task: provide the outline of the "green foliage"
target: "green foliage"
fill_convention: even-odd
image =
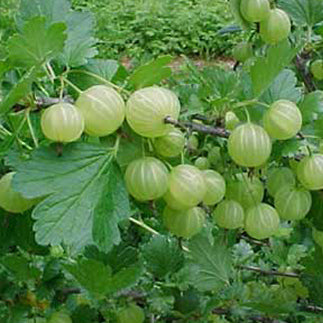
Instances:
[[[192,238],[175,238],[161,219],[167,202],[162,199],[141,202],[128,195],[124,178],[126,167],[137,158],[155,157],[165,170],[165,191],[168,185],[168,171],[180,164],[193,165],[196,160],[210,160],[208,167],[221,174],[226,184],[238,178],[244,186],[242,201],[233,193],[230,199],[242,204],[248,199],[252,205],[256,197],[250,192],[251,183],[258,183],[261,191],[258,201],[273,206],[275,197],[283,191],[271,192],[267,174],[286,166],[295,174],[300,159],[311,154],[322,153],[322,129],[323,111],[322,82],[311,77],[310,60],[322,55],[322,7],[321,2],[305,0],[277,1],[277,5],[288,12],[295,24],[289,39],[274,46],[264,44],[255,26],[241,19],[239,0],[229,1],[237,22],[243,29],[242,37],[252,44],[253,56],[232,68],[226,64],[197,68],[187,58],[177,72],[173,73],[170,54],[198,54],[211,56],[231,48],[228,33],[241,30],[231,24],[226,4],[207,0],[183,0],[158,2],[154,0],[90,1],[86,4],[94,9],[99,22],[96,35],[101,40],[95,47],[94,13],[73,10],[86,2],[74,1],[73,6],[66,0],[22,0],[18,10],[9,0],[5,0],[0,12],[5,18],[0,24],[1,31],[0,92],[0,175],[15,171],[12,188],[27,198],[37,198],[37,205],[28,211],[14,215],[0,208],[0,322],[39,323],[64,316],[74,322],[113,322],[134,317],[127,309],[135,308],[140,320],[164,322],[291,322],[318,322],[322,317],[323,256],[318,236],[312,236],[313,229],[323,231],[323,200],[321,191],[313,191],[311,211],[301,221],[285,221],[281,215],[278,229],[267,239],[257,240],[249,236],[243,227],[227,231],[215,223],[212,214],[217,206],[199,205],[202,217],[198,224],[204,227]],[[113,134],[99,138],[84,134],[73,144],[51,143],[42,133],[40,123],[42,111],[60,100],[73,104],[83,90],[98,84],[113,87],[126,101],[135,90],[154,85],[169,89],[179,97],[181,105],[180,121],[174,120],[185,139],[194,138],[193,150],[188,141],[178,157],[164,159],[155,150],[155,138],[140,137],[126,122]],[[303,118],[302,131],[287,141],[268,139],[273,149],[267,162],[254,169],[236,165],[228,153],[228,131],[224,128],[227,112],[237,116],[235,127],[250,120],[261,129],[264,114],[271,104],[282,99],[292,101],[300,108]],[[199,176],[201,184],[194,195],[193,185],[187,187],[180,178],[173,187],[185,207],[185,191],[200,203],[205,180],[195,168],[196,177],[183,177],[194,184]],[[113,58],[125,55],[146,60],[145,51],[151,56],[163,55],[133,70],[127,70]],[[196,230],[200,226],[190,227],[193,222],[176,221],[177,231]],[[155,181],[149,181],[141,168],[139,172],[148,193],[156,188]],[[150,98],[159,111],[165,103],[164,96]],[[171,220],[180,214],[168,207]],[[149,111],[144,120],[148,125],[154,111]],[[322,178],[322,167],[317,164],[317,179]],[[165,116],[161,113],[157,120],[162,127]],[[302,187],[298,178],[294,180],[295,189]],[[17,15],[14,23],[12,7]],[[251,132],[252,144],[257,141]],[[191,214],[186,208],[181,214]],[[261,141],[257,154],[264,145]]]

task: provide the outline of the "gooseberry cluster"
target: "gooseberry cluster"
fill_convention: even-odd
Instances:
[[[217,166],[222,159],[220,147],[209,147],[207,156],[200,156],[194,161],[194,165],[182,164],[172,167],[164,159],[180,156],[185,148],[196,150],[199,144],[198,139],[193,133],[187,141],[182,131],[165,122],[167,116],[177,121],[180,111],[180,102],[176,95],[170,90],[160,87],[148,87],[135,91],[125,103],[121,95],[113,89],[103,85],[96,85],[81,93],[74,105],[65,103],[56,104],[45,110],[41,117],[41,126],[44,134],[48,139],[64,143],[77,140],[83,132],[93,136],[106,136],[116,131],[122,124],[125,119],[134,132],[151,140],[154,153],[132,161],[127,166],[124,177],[127,190],[132,197],[141,202],[163,199],[166,205],[163,212],[163,219],[165,226],[170,232],[179,237],[190,238],[199,232],[205,224],[207,209],[212,211],[213,217],[219,227],[230,229],[244,228],[251,237],[262,239],[272,236],[279,228],[280,220],[302,220],[310,210],[312,201],[310,191],[323,189],[323,155],[317,154],[307,156],[299,163],[296,173],[298,180],[292,170],[286,167],[277,168],[270,172],[267,179],[268,194],[273,197],[273,206],[263,203],[265,185],[260,179],[243,172],[228,177],[220,175],[226,170]],[[227,112],[225,124],[232,131],[228,139],[228,152],[233,161],[240,166],[250,168],[263,167],[271,156],[272,140],[286,140],[292,138],[300,131],[302,124],[302,116],[297,106],[292,101],[280,100],[273,103],[267,110],[263,118],[263,127],[251,122],[241,123],[233,112]],[[23,212],[34,205],[37,201],[27,199],[12,189],[11,181],[14,173],[8,173],[0,181],[0,206],[10,212]]]

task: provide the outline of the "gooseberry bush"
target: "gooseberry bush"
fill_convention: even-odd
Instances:
[[[181,71],[173,75],[169,65],[173,57],[162,56],[129,72],[115,60],[96,58],[97,52],[93,35],[94,19],[91,13],[74,11],[66,0],[22,0],[16,17],[17,33],[8,40],[5,59],[0,62],[1,101],[0,106],[0,321],[9,323],[168,322],[323,322],[323,111],[322,72],[323,2],[311,0],[232,0],[228,3],[238,25],[222,27],[221,33],[240,32],[245,40],[231,51],[236,61],[234,68],[217,66],[198,69],[188,61]]]

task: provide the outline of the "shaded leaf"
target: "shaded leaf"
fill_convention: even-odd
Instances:
[[[164,236],[156,236],[151,239],[145,246],[144,244],[142,251],[148,270],[156,276],[162,278],[168,274],[173,273],[177,271],[183,266],[184,258],[183,254],[176,240],[168,238]]]
[[[321,91],[315,91],[305,95],[302,101],[299,106],[300,109],[302,114],[303,120],[303,124],[306,124],[313,120],[313,114],[316,113],[322,113],[323,111],[323,92]]]

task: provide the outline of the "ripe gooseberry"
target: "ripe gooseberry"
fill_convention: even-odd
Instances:
[[[297,177],[304,187],[310,190],[318,190],[323,189],[323,154],[315,154],[313,155],[304,157],[299,163],[297,169]]]
[[[273,197],[275,196],[275,195],[282,186],[286,185],[293,186],[296,184],[296,180],[295,176],[293,172],[290,168],[286,167],[280,167],[282,168],[277,168],[271,171],[268,176],[267,183],[267,189],[269,194]]]
[[[160,87],[148,87],[135,91],[130,97],[126,106],[126,119],[132,129],[141,136],[148,137],[159,137],[167,134],[167,132],[173,127],[170,125],[165,123],[165,118],[168,117],[177,120],[180,112],[180,103],[176,95],[170,90]]]
[[[318,80],[323,80],[323,60],[319,59],[312,62],[310,69],[310,70],[314,77],[315,78]]]
[[[41,127],[44,134],[47,138],[53,141],[58,142],[70,142],[75,141],[80,138],[82,133],[84,130],[84,120],[82,115],[79,111],[74,105],[67,103],[62,102],[51,106],[45,110],[41,117]]]
[[[252,46],[250,43],[246,42],[242,42],[235,46],[235,47],[233,50],[233,56],[236,61],[244,63],[242,62],[244,62],[248,59],[253,56],[253,51]]]
[[[281,9],[276,8],[271,10],[268,16],[264,21],[260,22],[260,34],[263,40],[267,43],[271,44],[275,44],[287,38],[291,31],[291,22],[289,16]]]
[[[205,170],[209,168],[210,167],[210,163],[208,159],[209,158],[204,157],[200,157],[196,159],[194,163],[195,167],[196,167],[201,170]]]
[[[312,203],[312,198],[310,192],[306,190],[302,189],[298,189],[287,185],[288,186],[282,186],[275,195],[274,202],[275,207],[281,219],[288,220],[300,220],[304,218],[310,210]]]
[[[95,85],[80,94],[75,104],[77,108],[81,111],[85,121],[85,132],[92,136],[106,136],[116,131],[120,127],[124,120],[125,116],[125,104],[123,99],[119,93],[110,87],[103,85]]]
[[[256,239],[264,239],[268,238],[276,233],[279,228],[280,221],[279,216],[276,210],[271,206],[265,203],[261,203],[247,210],[245,220],[245,229],[249,236]]]
[[[263,119],[265,129],[269,135],[273,138],[281,140],[286,140],[291,138],[295,136],[300,130],[302,126],[302,117],[301,113],[296,104],[290,101],[286,100],[281,100],[274,102],[266,112]]]
[[[244,225],[244,211],[241,205],[237,202],[233,200],[225,200],[218,204],[218,205],[214,211],[213,213],[213,217],[219,227],[227,229],[233,229],[242,228]]]
[[[230,156],[238,165],[248,167],[257,167],[263,165],[267,161],[271,154],[272,144],[269,136],[265,130],[261,127],[249,122],[239,126],[233,130],[229,138],[228,143],[228,151]]]
[[[191,208],[186,210],[174,210],[168,207],[164,209],[163,215],[164,223],[166,227],[170,232],[179,237],[187,238],[188,239],[200,232],[204,225],[206,216],[205,212],[202,208],[198,207]]]
[[[172,128],[168,133],[161,137],[157,137],[154,142],[154,146],[158,154],[164,157],[175,157],[179,155],[180,155],[184,148],[185,144],[185,137],[183,133],[178,129],[174,128]]]
[[[166,193],[168,185],[168,171],[165,165],[159,160],[153,157],[145,157],[133,161],[128,165],[125,174],[125,181],[128,192],[136,199],[140,201],[148,201],[160,198]]]
[[[168,198],[172,200],[172,208],[174,205],[176,209],[189,208],[193,207],[200,203],[203,199],[205,195],[206,191],[206,186],[202,172],[194,166],[190,165],[178,165],[172,169],[169,178],[168,194]]]
[[[20,193],[16,192],[12,189],[12,179],[15,173],[16,172],[11,172],[6,174],[1,178],[0,183],[0,207],[9,212],[14,213],[21,213],[31,208],[37,201],[34,199],[27,199],[23,197]]]
[[[247,209],[261,203],[264,195],[264,187],[262,183],[257,177],[249,178],[247,174],[243,173],[244,174],[237,174],[234,179],[227,181],[226,186],[226,198],[230,200],[234,200],[238,202],[244,209]]]
[[[213,170],[204,170],[202,172],[206,186],[206,192],[203,198],[203,202],[204,204],[209,206],[214,205],[220,202],[224,197],[226,188],[226,184],[224,179],[220,174]]]
[[[135,304],[132,303],[125,308],[121,310],[117,313],[117,322],[120,323],[140,323],[144,322],[145,318],[144,312],[143,311],[140,307]]]
[[[252,22],[259,22],[264,20],[268,17],[270,10],[270,4],[268,0],[242,0],[240,6],[241,13],[242,15],[247,21]]]

